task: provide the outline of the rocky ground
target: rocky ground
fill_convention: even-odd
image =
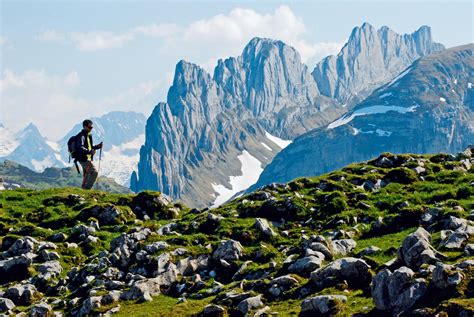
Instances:
[[[156,192],[143,192],[137,195],[115,194],[69,188],[37,191],[21,189],[2,192],[0,215],[0,314],[42,316],[66,315],[181,316],[254,316],[277,315],[326,316],[335,315],[382,316],[472,316],[474,312],[474,175],[471,168],[474,156],[469,149],[457,155],[394,155],[386,153],[371,161],[350,165],[340,170],[314,178],[301,178],[287,184],[272,184],[216,209],[191,209]]]

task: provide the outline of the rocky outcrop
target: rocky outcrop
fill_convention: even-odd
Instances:
[[[330,97],[347,104],[354,104],[362,100],[376,88],[388,82],[418,58],[444,49],[444,46],[433,41],[430,27],[424,25],[411,34],[398,34],[386,26],[376,29],[367,22],[362,25],[353,29],[348,41],[336,56],[328,56],[318,63],[312,73],[317,83],[319,91],[324,95]]]

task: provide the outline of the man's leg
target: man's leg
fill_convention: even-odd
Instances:
[[[98,176],[98,173],[94,165],[91,161],[86,161],[88,162],[80,162],[84,172],[84,176],[82,186],[83,189],[91,189]]]

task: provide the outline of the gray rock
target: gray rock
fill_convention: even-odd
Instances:
[[[288,267],[288,271],[291,272],[301,274],[306,274],[311,272],[321,267],[322,261],[321,259],[315,256],[308,256],[299,259]]]
[[[347,302],[347,297],[342,295],[321,295],[319,296],[311,297],[304,300],[301,304],[301,313],[305,315],[310,314],[314,316],[324,316],[329,315],[333,316],[340,312],[338,308],[341,303]]]
[[[205,306],[201,314],[202,317],[224,317],[226,314],[226,309],[223,307],[218,305],[210,304],[206,306]]]
[[[122,293],[120,298],[123,300],[132,300],[149,301],[150,297],[153,296],[159,295],[161,292],[160,288],[161,284],[161,280],[157,278],[152,278],[136,281],[128,291]]]
[[[221,241],[219,245],[213,254],[213,258],[216,260],[225,259],[223,260],[230,261],[237,260],[241,258],[243,254],[243,248],[239,241],[231,240],[227,240],[225,241]]]
[[[262,295],[256,295],[258,296],[250,297],[248,298],[243,300],[237,305],[236,309],[242,313],[243,315],[247,315],[250,311],[261,307],[264,306],[264,305],[261,299]]]
[[[467,233],[463,232],[454,231],[449,234],[446,238],[446,239],[442,240],[440,244],[440,247],[447,249],[462,249],[464,245],[465,245],[469,238],[469,236]]]
[[[17,305],[30,305],[40,298],[43,295],[39,292],[38,292],[35,286],[31,284],[26,284],[22,285],[18,284],[14,286],[7,289],[4,294],[3,297],[7,298],[13,301]]]
[[[280,276],[273,279],[269,284],[271,285],[275,285],[282,286],[288,288],[293,286],[299,284],[298,280],[290,275],[283,275],[285,276]]]
[[[169,244],[163,241],[156,241],[155,243],[149,244],[144,247],[144,250],[152,254],[165,249],[169,247]]]
[[[59,261],[49,261],[42,264],[38,265],[37,270],[40,272],[39,276],[44,279],[47,280],[58,277],[61,273],[62,271],[62,267]]]
[[[31,308],[30,313],[30,317],[48,317],[52,315],[52,307],[46,303],[44,302],[36,304]]]
[[[276,234],[274,230],[271,227],[269,223],[266,219],[260,218],[256,218],[255,226],[256,226],[258,230],[259,230],[265,235],[269,237],[273,237],[277,235]]]
[[[436,256],[436,252],[430,243],[431,239],[431,235],[427,231],[420,226],[415,232],[409,235],[403,240],[402,245],[398,250],[397,254],[400,261],[406,265],[411,268],[416,268],[420,267],[424,263],[433,264],[440,260]]]
[[[92,296],[84,300],[77,314],[79,316],[88,316],[93,315],[93,313],[97,311],[101,306],[101,296]]]
[[[369,286],[371,279],[371,275],[369,271],[370,267],[364,260],[350,257],[338,259],[332,262],[325,267],[317,270],[311,273],[311,279],[318,288],[326,288],[335,285],[345,280],[349,283],[350,286],[355,286],[363,288]]]
[[[4,257],[10,257],[19,256],[23,254],[33,252],[36,248],[39,243],[36,239],[35,239],[31,237],[27,236],[22,238],[17,239],[9,249],[5,252],[4,253]]]
[[[309,246],[309,248],[315,251],[318,251],[324,254],[326,260],[331,260],[333,257],[332,253],[327,246],[320,242],[312,242]]]
[[[48,261],[59,260],[60,258],[59,254],[58,253],[53,251],[49,251],[45,249],[43,249],[40,254],[44,261]]]
[[[409,268],[404,266],[392,272],[387,269],[381,271],[373,278],[371,286],[372,297],[376,306],[380,310],[398,313],[407,311],[416,304],[419,299],[423,297],[427,290],[427,283],[423,278],[413,279],[415,273]]]
[[[467,244],[464,249],[464,253],[469,256],[474,256],[474,244]]]
[[[357,245],[355,240],[351,239],[342,239],[338,240],[333,240],[331,241],[333,249],[334,255],[340,255],[344,256],[351,252],[356,246]]]
[[[9,312],[7,311],[12,310],[16,307],[12,300],[11,300],[7,298],[0,297],[0,313]]]
[[[433,272],[432,277],[432,281],[433,285],[440,289],[444,289],[453,286],[459,285],[462,281],[464,277],[462,273],[454,270],[454,268],[450,265],[443,264],[442,262],[438,262]]]
[[[372,255],[381,251],[381,249],[375,246],[371,246],[367,247],[361,251],[360,251],[359,255],[362,256]]]

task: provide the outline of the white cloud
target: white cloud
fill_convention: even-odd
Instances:
[[[142,26],[137,27],[133,29],[133,32],[138,33],[140,33],[144,35],[155,37],[162,37],[171,36],[175,35],[179,33],[181,29],[178,25],[170,23],[164,23],[162,24],[154,24]]]
[[[83,51],[94,51],[120,47],[131,41],[138,35],[148,36],[161,39],[161,52],[172,56],[176,56],[177,60],[184,58],[189,61],[203,64],[206,69],[212,69],[210,61],[215,65],[218,58],[223,58],[240,55],[244,46],[254,37],[264,37],[278,39],[296,48],[300,54],[303,62],[316,61],[328,55],[337,53],[344,43],[310,43],[305,38],[307,31],[302,19],[294,14],[290,7],[283,4],[270,13],[265,14],[244,8],[234,8],[227,14],[219,14],[206,19],[198,20],[182,26],[172,23],[153,24],[137,26],[121,33],[117,33],[106,31],[80,32],[69,33],[65,35],[60,32],[50,30],[36,36],[37,40],[48,41],[59,41],[66,37],[75,44],[76,48]]]
[[[133,39],[133,33],[116,34],[112,32],[98,31],[93,32],[88,32],[84,33],[80,32],[71,33],[70,36],[71,40],[75,43],[77,49],[84,51],[93,51],[106,49],[111,48],[120,47],[129,41]]]
[[[44,42],[57,42],[62,41],[66,39],[66,35],[61,32],[60,32],[53,30],[47,30],[36,35],[35,38],[36,40]]]
[[[220,14],[210,18],[196,21],[183,28],[182,33],[165,38],[165,43],[162,48],[162,52],[171,55],[178,51],[185,55],[184,58],[190,61],[203,64],[203,68],[210,69],[210,59],[214,59],[214,66],[218,57],[222,58],[240,55],[244,46],[254,37],[263,37],[281,40],[297,49],[301,56],[303,62],[314,61],[331,54],[337,53],[344,43],[310,43],[304,38],[307,32],[303,20],[295,15],[288,6],[283,5],[275,9],[273,13],[262,14],[250,9],[238,8],[233,9],[227,14]],[[203,56],[206,52],[209,56]]]

